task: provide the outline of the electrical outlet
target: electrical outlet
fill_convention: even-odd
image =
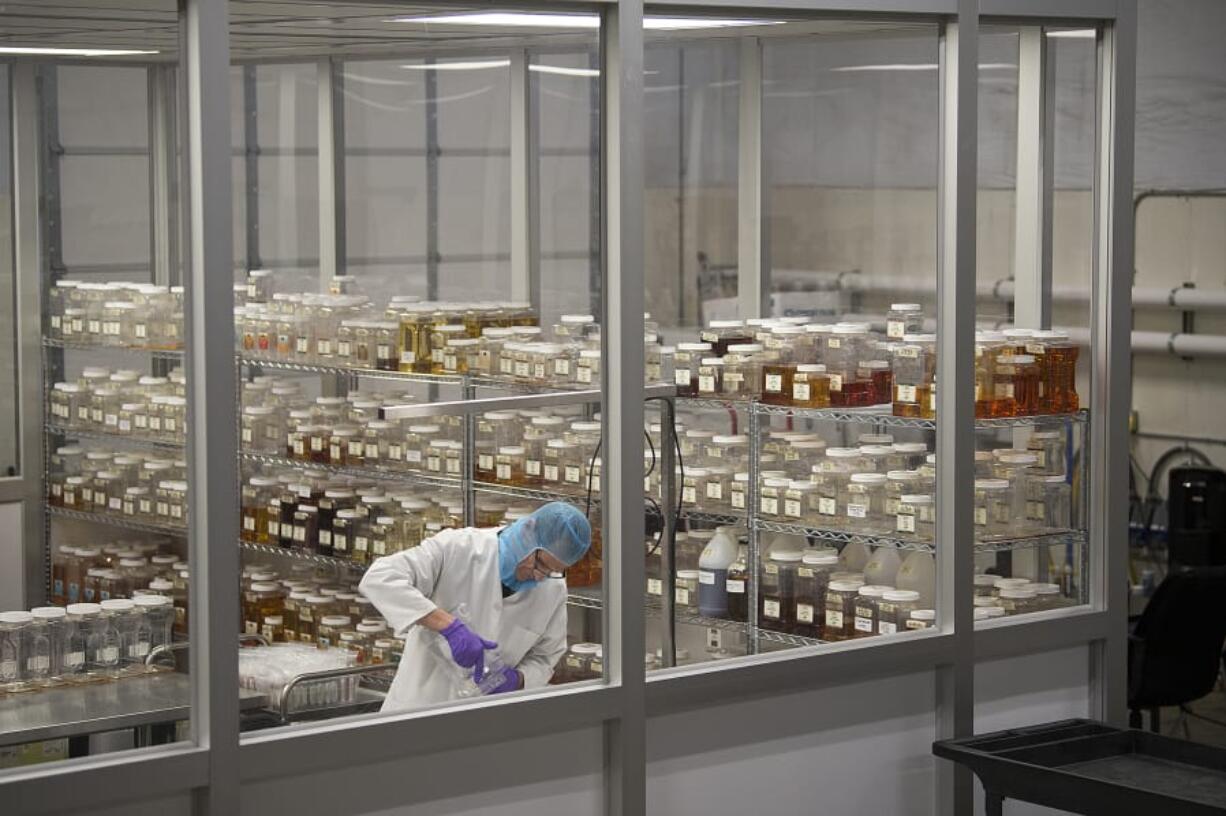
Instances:
[[[719,628],[707,628],[707,646],[711,649],[720,649],[723,645],[723,633]]]

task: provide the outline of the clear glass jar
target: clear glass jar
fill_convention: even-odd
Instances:
[[[857,385],[854,391],[847,392],[847,406],[860,406],[889,405],[893,398],[893,375],[889,361],[880,359],[861,360],[857,368]],[[861,390],[861,384],[867,383],[867,387]]]
[[[890,590],[883,593],[877,605],[878,609],[876,634],[894,634],[906,630],[912,614],[918,607],[920,600],[920,593],[913,590]]]
[[[931,609],[916,609],[911,612],[905,624],[905,628],[909,631],[916,631],[935,627],[935,621],[936,617],[935,610]]]
[[[801,408],[826,408],[831,405],[830,394],[830,378],[827,374],[825,364],[797,364],[792,376],[791,395],[790,405]]]
[[[143,672],[144,655],[138,653],[143,650],[147,653],[148,643],[141,640],[143,617],[131,599],[123,598],[112,598],[101,602],[102,616],[106,629],[103,646],[97,652],[98,667],[103,676],[114,677]]]
[[[785,478],[768,478],[764,479],[759,491],[759,513],[764,517],[775,520],[782,518],[784,506],[784,496],[790,484],[789,480]]]
[[[793,617],[793,634],[813,638],[820,638],[824,627],[825,603],[825,596],[831,573],[838,568],[838,555],[815,552],[804,552],[801,563],[796,569],[795,586],[795,611]]]
[[[441,437],[441,426],[433,424],[416,424],[408,426],[403,443],[403,459],[408,469],[414,471],[426,471],[441,474],[442,468],[443,449],[436,447],[434,443],[444,441]]]
[[[582,343],[592,332],[599,333],[599,325],[595,323],[595,318],[591,315],[561,315],[558,322],[552,326],[553,338],[560,343]]]
[[[734,511],[739,513],[743,512],[748,508],[750,492],[750,474],[746,472],[735,472],[729,487],[729,504]]]
[[[723,378],[725,365],[723,358],[713,357],[702,358],[698,369],[697,386],[697,396],[705,398],[717,398],[723,391]]]
[[[33,615],[24,611],[0,612],[0,691],[14,693],[34,690],[37,686],[31,682],[26,667],[26,633],[33,622]]]
[[[761,581],[761,606],[759,611],[762,628],[791,634],[795,623],[796,593],[795,583],[797,570],[803,560],[801,552],[787,550],[772,552],[768,561],[763,565]]]
[[[815,518],[818,493],[816,484],[807,480],[791,480],[784,491],[782,506],[782,515],[789,523],[793,523],[810,526]]]
[[[513,486],[522,486],[526,485],[525,468],[525,448],[521,446],[503,446],[498,449],[495,464],[495,479],[498,483]]]
[[[905,494],[900,497],[896,515],[896,534],[901,538],[927,543],[934,541],[935,533],[935,507],[934,496],[927,494]]]
[[[461,324],[448,324],[431,326],[429,333],[430,369],[429,373],[440,374],[444,373],[445,350],[449,341],[467,337],[467,328]]]
[[[674,358],[674,382],[676,386],[678,396],[687,397],[696,397],[699,393],[699,369],[703,360],[711,355],[712,343],[700,342],[698,343],[678,343]]]
[[[885,593],[894,588],[880,585],[863,585],[858,588],[854,606],[853,637],[869,637],[878,633],[878,623],[880,612],[880,603]]]
[[[698,569],[683,569],[676,572],[674,599],[675,607],[677,612],[696,616],[698,612],[698,604],[699,582],[700,575]]]
[[[447,339],[443,352],[443,359],[441,373],[453,375],[462,375],[467,374],[471,371],[476,372],[479,363],[480,345],[481,341],[475,338],[463,337],[455,337]]]
[[[935,417],[935,407],[933,386],[936,375],[935,334],[908,334],[893,348],[893,412],[894,416],[925,418],[930,419]]]
[[[645,350],[645,383],[649,385],[661,383],[675,383],[675,369],[674,365],[675,347],[658,345],[654,343],[647,343]]]
[[[753,332],[747,328],[744,322],[739,320],[714,320],[709,323],[709,327],[700,334],[702,342],[711,344],[715,356],[721,357],[727,353],[730,345],[751,343],[754,339]]]
[[[975,479],[974,510],[975,540],[980,541],[991,540],[1008,536],[1012,528],[1013,498],[1010,483],[1004,479]]]
[[[994,369],[994,393],[995,399],[994,416],[1026,416],[1038,414],[1040,405],[1039,391],[1040,375],[1039,368],[1033,355],[1004,353],[996,355]]]
[[[1005,614],[1010,615],[1023,614],[1036,611],[1039,604],[1037,600],[1037,593],[1032,586],[1012,586],[999,589],[997,595],[1001,607],[1005,610]]]
[[[833,572],[825,596],[825,609],[822,639],[829,641],[840,641],[850,639],[856,636],[855,620],[858,591],[863,584],[863,580],[847,578],[835,578]]]
[[[826,338],[823,359],[829,379],[830,405],[837,407],[867,403],[862,398],[866,396],[871,383],[857,383],[857,374],[868,334],[868,327],[863,324],[837,324]]]
[[[161,429],[163,436],[173,441],[177,441],[183,437],[185,429],[186,415],[186,400],[183,396],[171,395],[154,400],[160,405]]]
[[[1036,431],[1031,434],[1027,442],[1027,452],[1035,456],[1036,460],[1035,466],[1039,472],[1045,475],[1062,476],[1066,473],[1066,437],[1064,432],[1059,430],[1052,431]]]
[[[723,396],[734,399],[751,399],[759,397],[762,392],[762,368],[764,361],[764,346],[756,343],[741,343],[728,346],[728,351],[724,358],[723,375],[719,391]]]
[[[1041,331],[1035,333],[1025,350],[1035,358],[1040,372],[1040,391],[1039,410],[1043,413],[1073,413],[1080,409],[1080,401],[1076,386],[1076,376],[1079,347],[1070,341],[1067,333],[1054,331]]]
[[[891,305],[886,321],[887,329],[887,337],[897,340],[902,340],[908,335],[914,335],[923,332],[924,322],[924,317],[921,305],[916,303],[896,303]]]
[[[893,531],[894,519],[887,519],[885,511],[885,489],[887,478],[884,473],[853,473],[848,480],[843,504],[846,528],[853,533],[872,535]]]

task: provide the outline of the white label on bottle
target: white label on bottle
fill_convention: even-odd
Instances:
[[[332,543],[332,534],[331,530],[325,529],[320,529],[318,534],[319,536],[319,544],[326,546],[330,546]]]
[[[796,618],[798,622],[810,624],[814,623],[814,606],[807,604],[797,604],[796,609]]]
[[[818,509],[820,514],[832,516],[837,514],[837,503],[836,499],[827,497],[822,497],[818,499]]]
[[[561,357],[554,360],[554,373],[558,376],[569,376],[570,370],[570,360],[566,357]]]
[[[867,505],[850,503],[847,506],[847,515],[852,518],[864,519],[867,515]]]
[[[255,531],[256,524],[255,523],[255,518],[251,516],[243,516],[243,529],[250,531]]]
[[[344,357],[350,357],[352,351],[350,342],[346,340],[337,340],[337,356]]]
[[[516,360],[514,363],[514,376],[523,379],[529,378],[530,370],[529,364],[525,361]]]
[[[332,352],[332,344],[330,339],[317,339],[317,354],[325,356],[331,356]]]
[[[1043,521],[1046,517],[1046,505],[1040,501],[1029,501],[1026,503],[1027,517],[1032,520]]]
[[[400,359],[400,364],[411,365],[415,364],[416,360],[415,352],[406,350],[401,352]]]
[[[994,392],[996,399],[1014,399],[1014,387],[1012,383],[996,383]]]
[[[782,375],[776,374],[765,374],[765,390],[770,393],[781,393],[783,379]]]
[[[692,487],[683,487],[682,494],[682,499],[683,503],[692,504],[696,504],[696,488]]]
[[[766,497],[762,497],[760,504],[760,509],[762,513],[770,515],[778,515],[778,501],[776,498]]]
[[[565,482],[577,484],[580,482],[580,468],[573,466],[565,466]]]
[[[156,504],[156,515],[165,517],[169,515],[169,506],[168,502],[159,500]]]
[[[102,408],[94,408],[96,409],[91,409],[90,416],[91,421],[96,424],[102,424],[104,414]]]
[[[295,348],[296,352],[303,355],[308,354],[310,349],[309,344],[309,338],[305,337],[296,337]]]
[[[295,525],[293,528],[292,539],[297,542],[301,543],[305,543],[306,539],[306,526]]]
[[[841,339],[836,337],[828,337],[827,340],[827,348],[832,349],[840,349],[842,345]]]
[[[781,617],[781,606],[778,600],[764,599],[763,604],[763,617],[772,620],[779,620]]]
[[[801,501],[793,499],[785,499],[784,506],[784,515],[793,518],[800,518],[802,514],[802,505]]]
[[[510,375],[513,374],[514,368],[514,362],[512,358],[506,357],[501,357],[499,361],[499,369],[502,374]]]
[[[420,452],[414,450],[415,459],[409,460],[401,445],[394,443],[389,443],[387,447],[387,457],[392,460],[398,461],[403,458],[408,461],[420,462]]]
[[[545,480],[551,482],[555,482],[559,481],[559,469],[557,465],[552,465],[546,464],[544,467]]]
[[[54,497],[61,497],[63,493],[63,489],[61,485],[57,483],[51,484],[51,495]]]
[[[107,505],[110,510],[118,511],[122,510],[122,498],[116,496],[108,498],[108,503]]]
[[[17,660],[12,660],[0,661],[0,678],[7,681],[16,680],[18,676],[19,665]]]
[[[461,468],[461,463],[459,458],[448,458],[446,461],[446,472],[450,475],[459,475]]]
[[[887,336],[891,338],[902,338],[906,333],[906,325],[905,321],[893,320],[887,321]]]
[[[885,502],[885,511],[886,515],[895,515],[898,513],[900,501],[898,497],[892,496],[887,496]]]
[[[930,392],[929,399],[929,410],[935,414],[936,409],[937,397],[935,390]],[[978,402],[978,392],[976,395],[976,399]]]
[[[675,588],[675,603],[682,606],[686,606],[690,605],[690,597],[691,593],[688,589],[680,588]]]
[[[279,521],[269,520],[267,527],[267,531],[270,536],[276,537],[280,537],[280,525]]]
[[[148,515],[152,514],[153,510],[153,502],[149,499],[140,499],[139,504],[139,511],[141,514]]]
[[[119,431],[124,432],[131,432],[131,420],[118,420],[117,425]]]
[[[105,665],[115,664],[119,658],[119,648],[116,646],[106,646],[98,650],[98,662]]]
[[[678,369],[674,371],[674,381],[676,386],[687,387],[691,385],[691,376],[688,369]]]
[[[708,482],[706,486],[706,495],[708,499],[717,500],[722,500],[722,485],[718,482]]]
[[[917,390],[915,385],[908,385],[898,384],[896,387],[896,400],[900,402],[913,404],[917,402]]]
[[[335,552],[345,552],[348,548],[348,544],[346,535],[333,533],[333,548]],[[299,615],[302,619],[302,612],[300,611]]]
[[[90,421],[90,410],[88,406],[78,406],[77,416],[79,421],[86,422]]]
[[[895,349],[895,355],[900,358],[911,359],[918,359],[920,350],[919,346],[900,346]]]
[[[873,631],[873,623],[872,618],[868,618],[857,615],[854,619],[854,627],[857,631],[871,634]]]
[[[986,507],[977,507],[974,512],[974,522],[976,526],[986,526],[988,516]]]
[[[432,454],[427,457],[427,470],[433,472],[441,472],[441,457]]]
[[[329,445],[329,457],[333,464],[339,464],[342,457],[342,443],[335,441]]]
[[[478,469],[488,471],[494,469],[494,457],[490,454],[478,454]]]
[[[52,329],[60,329],[62,319],[60,315],[51,315],[50,320],[50,324]]]
[[[883,635],[888,634],[895,634],[897,631],[897,627],[894,622],[884,621],[880,621],[878,625],[878,633]]]
[[[381,557],[387,554],[386,540],[382,539],[375,539],[372,548],[372,554]]]
[[[698,379],[699,381],[698,391],[702,393],[714,393],[716,389],[715,384],[715,377],[708,375],[700,375]]]
[[[352,443],[350,449],[350,454],[364,457],[367,462],[377,461],[380,457],[377,445],[367,445],[364,443],[358,443],[358,451],[355,455]]]
[[[147,641],[138,641],[128,646],[128,656],[137,659],[143,658],[150,652],[150,643]]]
[[[1045,354],[1046,348],[1043,344],[1029,343],[1025,345],[1026,353],[1032,355],[1040,355]]]
[[[916,521],[915,516],[907,514],[899,514],[896,518],[896,530],[899,532],[914,533],[916,529]]]
[[[927,622],[918,620],[910,619],[905,623],[905,628],[909,630],[919,630],[928,628]]]
[[[76,669],[83,667],[85,660],[85,653],[82,651],[73,651],[64,655],[64,665],[69,668]]]
[[[576,378],[578,382],[586,384],[592,383],[593,379],[593,372],[591,368],[586,366],[579,366],[576,370]]]
[[[361,457],[364,455],[364,442],[356,440],[351,440],[348,444],[348,456]]]
[[[364,536],[354,536],[354,550],[357,552],[363,552],[368,550],[369,544],[369,539]]]
[[[496,478],[501,481],[509,481],[511,477],[511,466],[508,464],[498,464],[495,469],[496,471]]]
[[[182,519],[183,515],[183,506],[179,504],[172,504],[170,507],[170,516],[174,519]]]
[[[542,464],[540,460],[529,459],[525,461],[525,472],[531,476],[540,476],[542,471]]]
[[[730,499],[731,506],[735,509],[742,510],[746,509],[746,494],[743,490],[739,491],[734,490],[731,494]]]
[[[663,592],[663,584],[660,579],[648,578],[647,581],[647,591],[649,595],[658,596],[662,596]]]
[[[97,319],[90,319],[87,321],[88,325],[88,332],[92,334],[102,334],[101,320]]]
[[[50,667],[50,658],[46,655],[37,655],[28,658],[26,663],[28,672],[35,673],[39,673],[48,671]]]
[[[715,586],[715,573],[707,570],[701,570],[699,573],[699,582],[704,585]]]
[[[833,374],[829,375],[830,390],[840,392],[842,391],[843,379],[842,375]]]
[[[726,582],[726,589],[728,593],[735,594],[744,594],[746,590],[746,583],[744,580],[728,579]]]
[[[797,401],[808,402],[810,398],[811,391],[810,386],[807,382],[793,382],[793,399]]]

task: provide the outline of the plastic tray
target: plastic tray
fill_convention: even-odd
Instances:
[[[934,743],[934,754],[967,766],[980,778],[985,790],[988,816],[1001,815],[1004,799],[1016,799],[1089,816],[1124,816],[1128,814],[1174,816],[1226,813],[1226,750],[1205,746],[1142,731],[1116,728],[1096,721],[1077,719]]]

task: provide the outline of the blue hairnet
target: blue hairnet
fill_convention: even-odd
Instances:
[[[591,529],[587,518],[574,506],[561,502],[552,502],[541,507],[502,530],[499,536],[499,567],[501,580],[507,587],[516,592],[536,585],[534,580],[519,581],[515,575],[517,565],[538,549],[545,550],[569,566],[579,561],[588,551],[591,541]]]

